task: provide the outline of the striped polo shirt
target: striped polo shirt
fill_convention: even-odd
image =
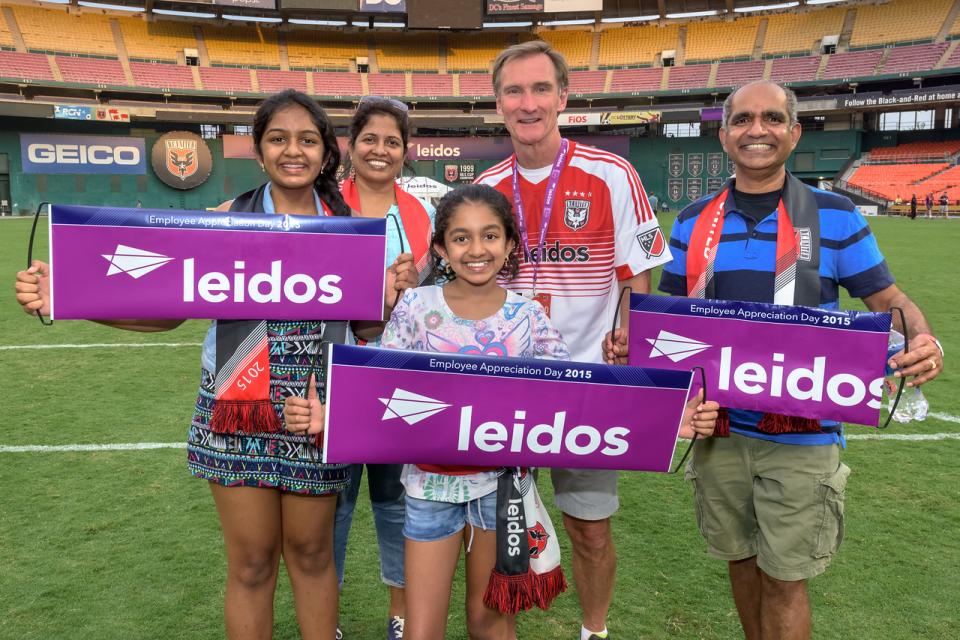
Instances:
[[[820,218],[820,267],[821,309],[839,309],[839,287],[843,286],[852,297],[864,298],[894,284],[894,279],[866,221],[849,198],[808,186],[815,195]],[[715,263],[715,294],[717,299],[773,303],[777,221],[776,209],[758,222],[737,209],[732,188],[724,209],[724,224]],[[689,205],[679,214],[673,226],[669,246],[674,259],[665,266],[659,285],[660,291],[676,296],[687,296],[686,269],[687,248],[697,218],[713,197],[708,196]],[[838,422],[822,421],[822,433],[799,433],[772,435],[757,431],[756,426],[763,414],[757,412],[730,409],[731,432],[784,443],[814,445],[841,442],[842,428]]]

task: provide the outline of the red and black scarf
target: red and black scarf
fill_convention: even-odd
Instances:
[[[427,266],[430,257],[431,225],[429,214],[419,199],[403,190],[394,182],[395,196],[404,232],[410,247],[418,273],[422,273]],[[355,211],[360,211],[360,197],[354,177],[348,177],[341,185],[341,194],[348,205]]]
[[[819,210],[814,193],[787,171],[777,211],[777,232],[774,286],[771,297],[774,304],[816,307],[821,303],[819,270],[820,252]],[[722,233],[726,208],[736,181],[732,178],[703,209],[696,220],[687,250],[687,296],[695,298],[716,299],[714,267]],[[763,416],[757,426],[758,430],[768,433],[809,432],[820,432],[819,420],[768,413]],[[729,435],[729,415],[725,409],[721,409],[715,434],[722,436]]]
[[[485,606],[505,614],[514,614],[536,606],[542,609],[548,609],[553,600],[566,589],[567,585],[560,562],[559,545],[553,525],[536,489],[536,482],[527,469],[514,468],[505,470],[498,480],[496,533],[497,559],[483,597]]]
[[[220,433],[273,433],[282,430],[282,422],[272,403],[270,391],[270,365],[267,320],[216,320],[215,402],[210,421],[210,430]],[[263,201],[266,188],[265,184],[234,199],[229,210],[233,212],[264,213]],[[346,322],[327,322],[324,327],[324,339],[344,342]]]

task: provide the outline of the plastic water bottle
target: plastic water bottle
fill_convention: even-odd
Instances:
[[[906,423],[912,421],[923,421],[926,417],[929,410],[929,404],[919,387],[905,387],[892,419],[899,423]],[[903,349],[905,344],[904,336],[895,330],[891,330],[888,340],[888,359]],[[896,395],[896,390],[899,385],[899,379],[896,386],[889,388],[888,401],[888,411],[892,410]],[[887,365],[886,373],[892,376],[893,370]]]

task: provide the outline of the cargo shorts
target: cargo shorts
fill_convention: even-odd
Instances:
[[[844,491],[851,469],[839,461],[839,446],[835,444],[810,446],[786,444],[732,434],[727,438],[712,438],[696,442],[685,476],[693,485],[697,524],[712,555],[729,562],[757,556],[758,568],[779,581],[796,581],[811,578],[825,571],[842,541],[843,529]]]

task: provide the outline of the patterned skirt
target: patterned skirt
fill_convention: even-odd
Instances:
[[[314,436],[295,434],[284,431],[276,433],[215,433],[208,428],[215,401],[214,373],[202,368],[200,387],[187,445],[189,469],[194,476],[226,486],[246,486],[272,488],[288,492],[311,495],[328,495],[342,491],[349,483],[351,466],[344,464],[322,464],[322,450],[316,445]],[[268,325],[270,369],[270,399],[282,423],[283,398],[293,395],[304,396],[308,373],[322,341],[324,324],[319,322],[293,322],[271,321]],[[317,367],[317,379],[323,381],[323,372]]]

